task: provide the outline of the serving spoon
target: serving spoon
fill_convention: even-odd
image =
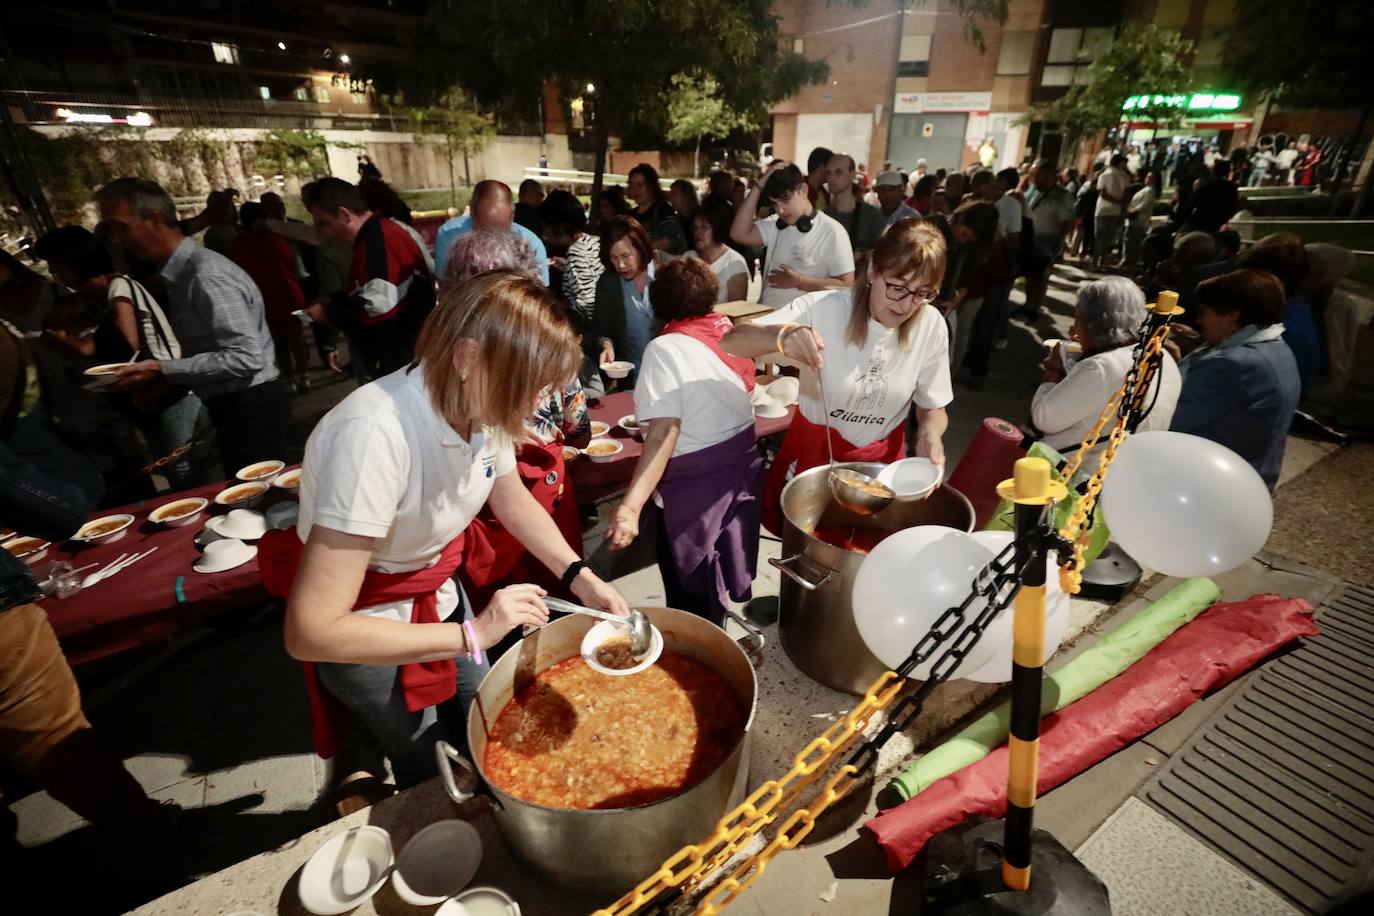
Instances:
[[[647,619],[643,613],[636,609],[632,609],[627,617],[589,608],[550,596],[544,596],[543,601],[550,610],[562,613],[577,613],[609,621],[627,627],[630,631],[630,646],[632,654],[636,657],[641,657],[649,651],[651,643],[651,630]]]

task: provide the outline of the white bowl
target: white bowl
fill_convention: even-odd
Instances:
[[[601,438],[592,440],[583,452],[592,461],[596,463],[607,463],[616,459],[624,450],[624,445],[617,440],[606,438]],[[614,451],[608,451],[601,455],[592,450],[605,445],[614,446]]]
[[[495,887],[483,886],[468,889],[447,901],[434,912],[431,916],[521,916],[521,910],[518,904],[510,895]]]
[[[765,389],[769,397],[784,406],[790,406],[797,403],[799,398],[799,379],[788,376],[782,376],[767,385]]]
[[[115,371],[125,366],[125,363],[116,363],[114,364],[103,364],[90,367],[83,371],[84,375],[94,380],[84,386],[88,390],[97,390],[107,387],[116,381]]]
[[[238,483],[223,490],[214,497],[214,501],[217,505],[238,508],[247,508],[258,504],[270,488],[270,484],[260,481],[248,483]]]
[[[287,490],[295,490],[299,488],[302,469],[298,467],[290,470],[284,471],[272,479],[272,485],[279,488]]]
[[[120,539],[126,534],[129,527],[136,518],[130,514],[118,514],[94,519],[84,524],[72,538],[72,540],[94,545],[111,543]],[[93,536],[89,533],[107,525],[117,525],[104,533]]]
[[[642,440],[643,435],[641,427],[637,421],[635,416],[633,414],[623,416],[618,420],[617,425],[623,430],[637,439]]]
[[[614,676],[623,676],[635,674],[646,669],[655,663],[661,655],[664,647],[663,637],[658,628],[651,623],[650,628],[651,633],[649,650],[634,666],[622,669],[609,668],[599,663],[595,657],[596,650],[604,643],[612,639],[628,637],[630,631],[627,627],[611,621],[601,620],[588,630],[581,643],[581,653],[585,662],[593,669],[603,674]]]
[[[6,540],[0,547],[7,550],[18,559],[31,566],[41,561],[46,555],[52,543],[36,538],[21,536]]]
[[[922,457],[912,457],[890,463],[879,472],[875,479],[893,490],[899,500],[917,500],[925,498],[939,486],[943,472],[943,466],[932,463],[929,459]]]
[[[211,574],[227,571],[242,565],[256,556],[257,548],[240,540],[231,538],[222,538],[206,544],[202,556],[192,567],[196,573]]]
[[[773,419],[785,417],[788,412],[788,407],[765,394],[754,403],[754,414],[759,417]]]
[[[235,475],[236,479],[246,482],[254,482],[271,483],[285,467],[285,462],[277,460],[255,462],[238,470]]]
[[[397,856],[395,869],[392,876],[394,889],[402,900],[414,906],[431,906],[442,902],[460,891],[471,881],[482,861],[483,845],[478,831],[465,821],[450,819],[433,823],[416,833]]]
[[[351,910],[370,897],[385,883],[394,860],[389,834],[383,829],[372,824],[349,830],[334,836],[309,859],[300,875],[299,894],[301,903],[307,911],[318,916],[335,916]]]
[[[162,505],[153,510],[149,515],[149,519],[154,522],[169,527],[181,527],[189,525],[198,519],[209,503],[207,499],[200,497],[185,497]],[[174,509],[176,514],[168,517],[169,511]]]
[[[604,437],[610,432],[610,424],[603,421],[593,420],[590,423],[591,435],[593,439]]]
[[[582,453],[581,449],[567,445],[562,445],[562,456],[566,464],[576,460]]]
[[[247,542],[260,539],[269,528],[264,513],[249,509],[233,509],[225,516],[214,518],[207,522],[206,528],[224,539],[236,539]]]
[[[624,379],[636,367],[633,362],[620,360],[622,361],[614,361],[603,364],[601,368],[609,378],[616,379]]]

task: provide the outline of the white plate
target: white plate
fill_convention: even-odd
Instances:
[[[227,515],[213,518],[206,522],[205,528],[223,539],[235,539],[247,542],[259,539],[270,529],[263,512],[245,509],[234,509]]]
[[[267,460],[256,462],[239,469],[234,476],[238,481],[270,484],[285,467],[285,462],[280,460]],[[256,474],[260,476],[250,476]]]
[[[786,376],[781,376],[765,387],[766,394],[775,401],[785,406],[792,406],[798,402],[800,385],[797,378]]]
[[[126,514],[119,514],[94,519],[84,524],[71,539],[75,541],[94,545],[111,543],[121,539],[135,519],[134,515]],[[91,537],[85,533],[88,529],[111,522],[119,522],[119,527],[98,536]]]
[[[318,916],[336,916],[353,909],[372,896],[386,881],[394,861],[389,833],[373,824],[348,830],[333,837],[309,859],[301,873],[298,889],[301,903],[307,911]]]
[[[458,893],[471,881],[482,861],[483,845],[478,831],[466,821],[449,819],[431,824],[415,834],[396,857],[396,866],[392,874],[393,887],[400,898],[413,906],[433,906]]]
[[[876,476],[877,481],[891,488],[899,500],[916,500],[925,498],[940,484],[943,473],[943,466],[932,463],[929,459],[922,457],[913,457],[900,460],[886,465]]]
[[[240,482],[225,488],[213,497],[216,505],[244,508],[251,507],[261,501],[270,488],[270,484],[260,481]],[[246,494],[251,487],[253,491],[251,495],[246,495],[231,501],[228,497],[231,493],[241,490]]]
[[[200,497],[186,497],[179,499],[175,499],[156,508],[149,513],[149,519],[155,523],[169,527],[181,527],[189,525],[195,521],[210,503],[207,499]],[[168,506],[178,505],[182,503],[193,503],[197,507],[193,510],[170,519],[158,517],[159,512]]]

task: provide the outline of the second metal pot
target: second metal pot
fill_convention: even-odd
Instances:
[[[927,499],[914,502],[897,501],[873,516],[860,516],[833,501],[827,482],[828,467],[823,465],[794,476],[781,493],[781,508],[785,518],[781,558],[768,561],[784,574],[780,583],[779,630],[782,646],[796,667],[822,685],[853,694],[861,694],[887,669],[863,643],[854,620],[851,599],[854,580],[866,554],[819,540],[812,532],[821,527],[871,528],[893,532],[921,525],[941,525],[965,531],[972,531],[975,512],[965,495],[946,485],[939,486]],[[875,476],[884,465],[872,463],[836,464]]]

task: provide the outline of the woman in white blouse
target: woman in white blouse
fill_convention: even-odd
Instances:
[[[728,246],[730,225],[733,220],[732,207],[709,200],[695,212],[693,219],[693,249],[687,256],[699,258],[708,264],[718,283],[717,304],[746,299],[749,277],[748,265],[743,255]]]
[[[589,606],[628,614],[624,598],[587,568],[515,473],[514,443],[544,389],[564,384],[578,368],[578,346],[551,293],[536,281],[508,272],[490,272],[449,291],[427,320],[417,341],[415,363],[356,390],[321,420],[306,444],[298,528],[264,537],[258,558],[269,592],[288,595],[285,644],[290,655],[308,663],[317,750],[327,757],[340,740],[333,717],[341,706],[365,727],[390,759],[399,786],[414,784],[434,773],[433,745],[437,737],[463,743],[465,706],[485,670],[483,653],[516,626],[546,622],[542,588],[520,583],[501,589],[484,609],[470,608],[452,574],[460,567],[490,560],[490,547],[469,524],[485,503],[508,531]]]
[[[1046,444],[1062,452],[1071,452],[1091,430],[1113,394],[1120,388],[1133,360],[1133,352],[1145,314],[1145,297],[1137,285],[1125,277],[1109,276],[1083,286],[1078,294],[1071,334],[1081,348],[1081,353],[1062,342],[1050,353],[1040,385],[1032,399],[1031,422]],[[1146,408],[1153,406],[1137,428],[1141,430],[1168,430],[1181,389],[1181,377],[1174,358],[1165,351],[1154,385],[1145,401]],[[1104,434],[1092,453],[1084,456],[1084,469],[1092,469],[1109,441]]]

